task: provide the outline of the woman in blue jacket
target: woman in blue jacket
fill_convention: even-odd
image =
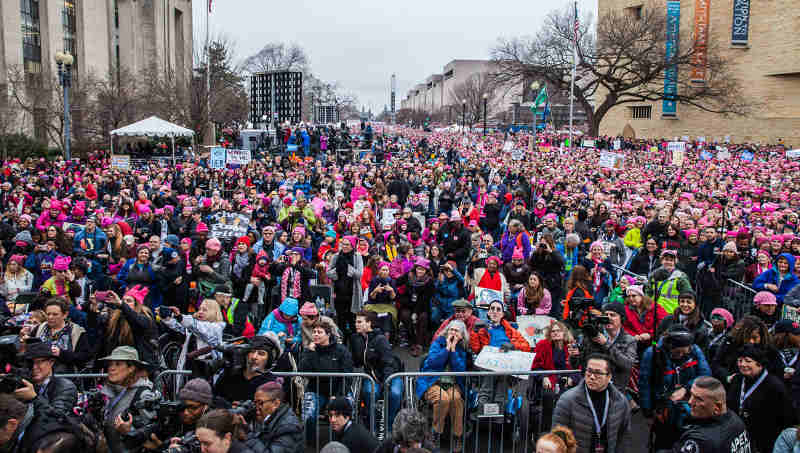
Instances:
[[[758,291],[769,291],[775,294],[776,298],[781,305],[784,297],[791,289],[797,285],[800,281],[793,273],[795,262],[795,257],[788,253],[781,253],[777,258],[773,267],[760,274],[755,280],[752,287]]]
[[[453,451],[460,451],[462,442],[464,409],[466,398],[464,377],[457,378],[442,376],[422,376],[417,383],[416,394],[417,398],[423,398],[433,406],[433,437],[434,445],[438,446],[439,440],[444,428],[446,417],[450,416],[452,434],[455,444],[452,448]],[[464,323],[459,320],[451,320],[446,331],[434,339],[426,359],[422,365],[421,371],[442,372],[462,372],[467,370],[469,334]]]
[[[441,266],[441,270],[435,284],[435,293],[432,308],[432,320],[435,325],[440,325],[443,320],[453,316],[454,310],[452,303],[456,300],[464,297],[464,276],[458,272],[456,263],[453,261],[449,261]]]

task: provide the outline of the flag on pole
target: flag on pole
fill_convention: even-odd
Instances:
[[[576,0],[574,4],[574,38],[576,46],[577,46],[578,41],[579,37],[579,18],[577,8],[577,0]]]
[[[534,108],[537,109],[540,105],[549,103],[548,102],[548,97],[546,88],[546,84],[545,83],[542,89],[541,89],[536,98],[534,102]]]

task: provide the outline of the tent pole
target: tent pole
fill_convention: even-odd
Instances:
[[[175,138],[173,134],[171,138],[172,140],[172,160],[173,168],[174,168],[176,164],[175,151]]]

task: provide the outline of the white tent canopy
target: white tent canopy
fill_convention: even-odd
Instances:
[[[194,131],[163,120],[155,116],[153,116],[121,128],[112,131],[110,135],[133,136],[167,136],[171,137],[180,136],[194,136]]]
[[[111,135],[124,136],[154,136],[171,137],[172,141],[172,150],[173,166],[175,163],[175,137],[194,137],[194,131],[163,120],[155,116],[153,116],[121,128],[111,131]],[[113,138],[111,141],[111,153],[113,156]]]

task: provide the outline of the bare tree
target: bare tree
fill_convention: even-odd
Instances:
[[[496,106],[495,95],[497,90],[493,80],[488,73],[477,73],[469,77],[463,82],[457,85],[451,89],[450,98],[458,100],[457,111],[457,118],[460,123],[463,107],[465,110],[464,115],[468,122],[474,122],[483,118],[484,98],[485,94],[487,97],[487,115],[491,115]]]
[[[284,70],[300,71],[306,73],[309,68],[309,59],[305,50],[297,44],[292,43],[288,44],[280,42],[273,42],[267,44],[255,54],[248,57],[244,60],[243,65],[245,70],[252,73],[269,71]]]
[[[709,40],[706,44],[705,59],[696,59],[699,51],[692,38],[685,36],[681,38],[676,52],[671,57],[667,56],[665,41],[668,26],[665,9],[655,3],[647,3],[637,16],[626,11],[611,10],[598,20],[596,36],[591,30],[591,20],[582,20],[578,31],[576,80],[573,94],[575,101],[586,112],[590,135],[597,136],[602,119],[612,107],[633,103],[664,100],[665,69],[677,67],[677,94],[672,98],[679,104],[689,105],[705,111],[723,114],[746,114],[753,106],[753,101],[745,98],[741,84],[735,76],[732,59],[720,50],[720,43]],[[499,40],[491,51],[491,58],[497,69],[491,75],[497,84],[526,83],[532,80],[546,81],[550,87],[569,92],[573,57],[574,25],[572,8],[549,14],[542,28],[535,36]],[[703,68],[706,74],[705,84],[692,83],[690,75],[692,68]]]
[[[106,142],[112,130],[140,119],[139,115],[142,105],[140,101],[141,89],[138,78],[126,68],[113,68],[102,78],[90,77],[87,82],[92,95],[88,102],[83,118],[84,127],[83,132],[90,137],[86,137],[95,142]]]

